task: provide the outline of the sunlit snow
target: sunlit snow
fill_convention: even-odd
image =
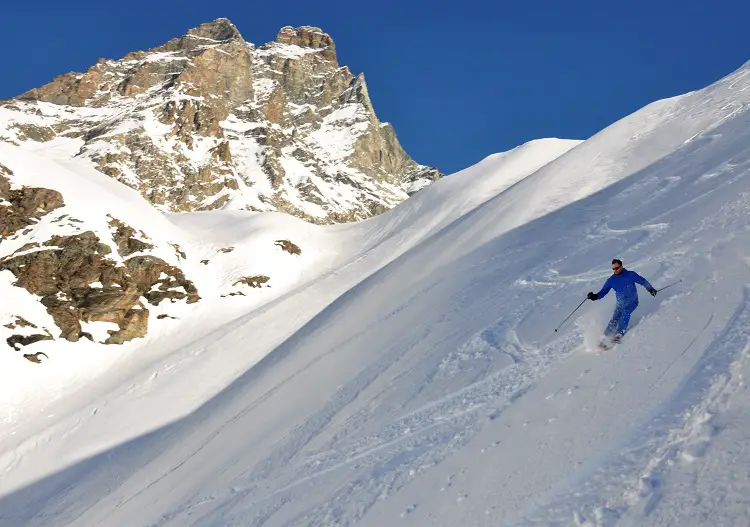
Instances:
[[[222,211],[161,215],[131,190],[80,163],[56,161],[0,143],[0,162],[14,171],[15,182],[60,189],[71,212],[104,235],[107,212],[149,234],[162,257],[182,268],[201,291],[202,302],[168,311],[176,318],[156,319],[147,339],[116,347],[89,343],[40,342],[28,347],[50,354],[43,364],[31,364],[9,349],[1,355],[3,408],[0,435],[0,525],[215,525],[596,526],[747,525],[750,521],[749,397],[745,383],[750,367],[750,63],[706,89],[654,103],[583,142],[545,138],[494,156],[428,187],[394,209],[364,222],[326,227],[312,225],[283,214]],[[629,333],[614,349],[601,353],[594,345],[613,307],[613,298],[587,303],[556,333],[558,324],[610,275],[609,260],[615,256],[659,287],[683,279],[654,298],[643,293]],[[245,296],[227,296],[240,276],[269,275],[268,287],[248,289]],[[23,293],[1,316],[35,316],[36,300]],[[299,257],[280,250],[275,241],[290,240],[302,248]],[[19,294],[6,273],[0,273],[0,294]],[[189,256],[184,261],[168,250],[176,242]],[[53,230],[46,216],[36,228]]]

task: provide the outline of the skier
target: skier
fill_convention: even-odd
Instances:
[[[598,293],[588,292],[588,299],[595,301],[607,295],[610,289],[614,289],[616,294],[616,304],[614,313],[605,330],[604,336],[614,342],[618,342],[626,332],[632,312],[638,307],[638,297],[635,284],[641,284],[652,296],[656,296],[657,290],[644,278],[637,273],[626,269],[622,265],[622,261],[618,259],[612,259],[612,265],[613,275],[607,281]]]

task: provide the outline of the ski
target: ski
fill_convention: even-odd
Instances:
[[[603,337],[599,343],[599,348],[602,350],[608,350],[612,348],[619,343],[622,337],[608,338],[610,337]]]

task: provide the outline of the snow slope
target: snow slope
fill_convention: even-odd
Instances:
[[[221,232],[231,240],[254,239],[265,230],[296,228],[319,249],[317,264],[300,270],[286,291],[225,324],[203,312],[202,319],[184,319],[179,333],[156,336],[111,368],[54,401],[28,396],[29,413],[5,420],[1,442],[0,525],[677,525],[746,525],[750,520],[747,439],[748,394],[744,382],[750,366],[750,112],[750,63],[704,90],[650,105],[580,144],[543,140],[490,159],[431,186],[386,214],[358,224],[323,228],[283,226],[283,216],[260,215],[245,221],[219,213],[170,218],[175,226],[199,225],[206,241]],[[683,282],[653,298],[643,294],[629,335],[616,349],[600,355],[590,345],[608,316],[614,299],[588,304],[556,334],[555,326],[609,275],[609,259],[616,255],[659,287],[681,278]],[[26,365],[16,376],[29,381],[36,371]]]
[[[41,371],[12,354],[0,355],[7,379],[3,387],[6,420],[3,432],[7,463],[15,463],[18,451],[47,440],[77,421],[80,404],[97,413],[102,401],[114,400],[129,405],[126,395],[136,390],[152,393],[155,380],[168,374],[172,382],[160,384],[159,397],[174,397],[168,408],[156,404],[149,412],[138,412],[123,433],[114,426],[106,439],[114,444],[194,409],[237,377],[344,291],[424,238],[578,144],[580,142],[549,139],[529,143],[504,154],[498,154],[409,200],[409,204],[381,219],[349,225],[322,228],[287,215],[273,213],[251,214],[233,211],[216,211],[173,215],[163,218],[132,190],[81,164],[73,172],[47,159],[38,159],[16,147],[0,144],[0,157],[15,171],[18,184],[43,185],[38,176],[55,172],[57,180],[46,185],[74,198],[58,214],[69,213],[84,219],[81,229],[92,229],[105,238],[107,225],[104,211],[85,206],[90,200],[145,232],[156,230],[157,249],[177,241],[187,257],[178,264],[197,285],[202,301],[178,310],[179,320],[157,320],[160,310],[152,308],[147,342],[133,341],[116,352],[83,342],[46,341],[34,344],[30,351],[46,353],[52,358]],[[244,346],[193,360],[204,352],[203,346],[228,330],[224,325],[239,316],[255,320],[264,331],[252,330],[257,351],[248,355]],[[271,276],[272,287],[252,291],[248,296],[225,297],[237,277],[262,273]],[[8,315],[36,310],[46,315],[35,298],[12,286],[12,275],[4,284],[3,295],[14,293],[19,300],[7,303]],[[296,289],[309,289],[303,309],[267,311],[266,305]],[[280,237],[300,243],[303,254],[291,258],[273,244]],[[46,237],[45,227],[55,224],[55,218],[46,218],[30,236]],[[110,199],[96,190],[102,185],[116,199]],[[428,218],[418,212],[430,204],[434,204]],[[33,479],[32,471],[16,472],[18,477]],[[156,253],[175,263],[175,256],[163,251]],[[33,420],[35,413],[50,414],[47,420]],[[42,462],[37,465],[45,474],[50,466]],[[473,173],[485,174],[480,181],[474,182]],[[29,240],[13,242],[11,249]],[[209,379],[205,378],[206,369],[213,371]],[[83,455],[75,451],[72,461]],[[325,276],[323,285],[314,281]],[[80,196],[73,189],[83,189]]]

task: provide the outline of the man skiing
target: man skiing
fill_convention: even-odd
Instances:
[[[595,301],[607,295],[610,289],[614,289],[616,294],[616,303],[615,310],[611,319],[605,330],[605,336],[616,342],[620,340],[627,330],[631,315],[638,306],[638,297],[635,284],[641,284],[652,296],[656,296],[657,290],[644,278],[637,273],[626,269],[622,265],[622,261],[618,259],[612,259],[612,265],[613,275],[607,281],[598,293],[588,292],[588,299]]]

